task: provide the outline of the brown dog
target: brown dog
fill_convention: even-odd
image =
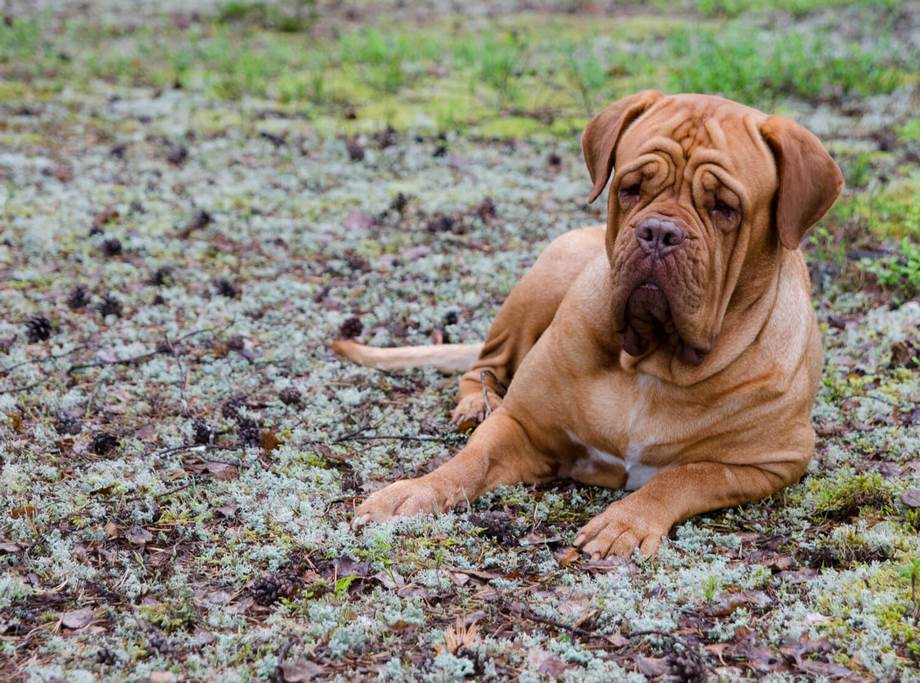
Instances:
[[[593,182],[592,201],[602,193],[612,174],[607,224],[565,233],[549,246],[504,302],[484,344],[376,349],[339,341],[335,350],[358,363],[389,368],[428,364],[447,370],[464,369],[454,421],[461,423],[484,419],[462,451],[446,464],[421,478],[399,481],[373,494],[356,510],[353,525],[419,513],[445,510],[499,485],[568,477],[587,484],[636,490],[588,522],[574,540],[591,557],[655,552],[673,524],[696,514],[765,497],[800,479],[813,452],[814,436],[809,417],[822,370],[821,341],[811,305],[809,276],[798,246],[806,231],[830,208],[843,186],[842,174],[816,137],[790,120],[766,114],[722,98],[702,95],[667,96],[648,90],[615,103],[589,122],[583,137],[584,156]]]

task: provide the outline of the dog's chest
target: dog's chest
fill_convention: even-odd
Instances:
[[[630,490],[639,489],[661,468],[653,456],[660,440],[650,422],[653,412],[652,394],[656,380],[648,376],[639,376],[632,387],[617,386],[611,391],[606,387],[593,393],[585,423],[566,431],[575,455],[571,462],[569,476],[583,482],[611,485],[611,480],[623,480],[618,485]]]

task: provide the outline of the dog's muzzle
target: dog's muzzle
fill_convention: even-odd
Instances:
[[[686,239],[686,232],[682,227],[672,220],[661,217],[649,217],[642,220],[635,228],[635,234],[640,247],[644,253],[654,258],[659,258],[676,250],[682,246]]]

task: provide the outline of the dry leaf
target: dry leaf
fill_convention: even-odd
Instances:
[[[640,655],[636,657],[635,662],[640,673],[650,678],[664,675],[668,673],[669,669],[666,658],[650,657]]]
[[[281,669],[283,680],[287,683],[298,683],[304,681],[309,681],[325,673],[325,668],[318,664],[312,661],[304,659],[300,659],[292,662],[285,662],[281,664]]]
[[[569,547],[558,550],[555,556],[561,566],[567,567],[575,563],[580,558],[580,553],[576,547]]]
[[[548,545],[560,542],[563,538],[558,535],[548,537],[540,535],[535,532],[531,532],[519,541],[520,545],[525,546],[530,546],[546,544]]]
[[[215,642],[217,638],[213,633],[206,631],[202,629],[197,629],[194,636],[195,642],[199,645],[204,646],[209,645]]]
[[[149,679],[150,683],[173,683],[178,680],[176,675],[174,673],[167,671],[155,671],[150,673]]]
[[[214,512],[219,515],[227,519],[234,517],[239,510],[239,506],[234,504],[230,504],[216,508],[215,508]]]
[[[281,444],[280,440],[273,432],[267,431],[262,431],[260,434],[260,444],[263,450],[266,454],[270,453]]]
[[[12,518],[21,518],[25,517],[32,518],[36,511],[35,507],[27,504],[23,506],[15,508],[9,513]]]
[[[389,569],[391,570],[378,572],[371,577],[377,580],[385,587],[391,590],[400,588],[406,585],[405,579],[394,569]]]
[[[468,649],[481,642],[479,625],[474,622],[465,626],[459,618],[456,622],[448,627],[445,632],[445,642],[435,644],[434,648],[437,653],[441,653],[445,650],[451,654],[455,654],[462,649]]]
[[[19,543],[11,541],[7,541],[3,540],[5,541],[0,541],[0,552],[11,553],[15,553],[21,551],[25,546]]]
[[[702,615],[709,617],[725,617],[741,607],[747,607],[755,609],[763,609],[772,603],[766,592],[754,590],[743,590],[738,592],[724,593],[717,597],[714,603],[701,610]]]
[[[64,627],[71,629],[79,629],[84,627],[90,623],[93,619],[94,611],[93,607],[86,607],[81,609],[65,613],[60,616],[61,622]]]
[[[907,506],[911,508],[916,508],[920,507],[920,489],[912,488],[903,492],[901,496],[901,501]]]
[[[130,543],[142,546],[154,539],[153,536],[150,532],[136,524],[124,533],[125,539]]]

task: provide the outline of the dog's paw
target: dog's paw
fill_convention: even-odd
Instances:
[[[422,513],[436,513],[444,511],[448,506],[448,498],[439,486],[423,478],[397,481],[370,495],[356,510],[351,524],[354,529],[371,522],[384,522],[399,516],[406,516]]]
[[[634,503],[630,503],[629,497],[613,504],[586,524],[577,534],[573,544],[594,560],[610,556],[630,557],[637,547],[644,557],[650,557],[656,554],[662,538],[670,529],[670,524],[657,519],[652,515],[639,511]]]
[[[486,419],[490,411],[497,409],[502,403],[502,398],[491,391],[487,391],[487,397],[489,409],[488,411],[481,392],[468,395],[461,399],[451,415],[451,419],[458,431],[463,432],[475,427]]]

